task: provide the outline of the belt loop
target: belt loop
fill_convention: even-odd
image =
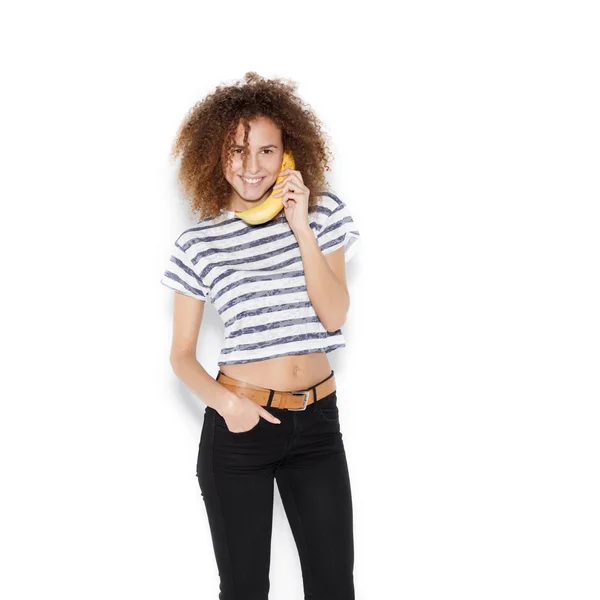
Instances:
[[[271,406],[272,400],[274,396],[275,391],[272,389],[271,389],[269,394],[269,398],[267,403],[266,408],[270,408]]]
[[[313,393],[313,399],[314,397],[313,403],[316,404],[317,400],[316,386],[312,386],[314,387],[309,388]]]

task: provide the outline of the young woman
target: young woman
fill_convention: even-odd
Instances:
[[[274,487],[276,481],[299,553],[305,596],[314,600],[353,600],[353,515],[349,475],[340,426],[335,377],[326,354],[346,345],[341,330],[350,304],[344,265],[355,252],[360,235],[344,202],[328,190],[323,173],[328,169],[328,150],[319,120],[295,94],[296,84],[278,79],[267,80],[248,72],[243,81],[230,86],[221,86],[192,108],[177,133],[172,156],[181,158],[179,179],[193,209],[201,212],[200,220],[177,236],[161,282],[175,291],[173,333],[170,361],[176,375],[206,403],[196,472],[207,512],[220,580],[220,600],[264,600],[268,598]],[[214,379],[195,358],[199,332],[206,302],[212,303],[224,322],[225,340],[218,359],[219,372]],[[278,214],[263,223],[251,224],[236,213],[260,206],[274,191],[283,205]],[[294,168],[280,171],[285,152],[293,154]]]

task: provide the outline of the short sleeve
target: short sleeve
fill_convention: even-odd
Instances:
[[[322,197],[320,210],[325,213],[322,226],[317,235],[318,244],[323,254],[327,254],[343,247],[344,249],[345,262],[348,262],[355,254],[360,245],[360,234],[346,203],[330,192],[325,192]]]
[[[210,301],[210,291],[208,287],[204,285],[190,257],[182,247],[176,241],[171,248],[171,254],[166,263],[160,283],[171,289],[186,295],[194,297],[202,301]]]

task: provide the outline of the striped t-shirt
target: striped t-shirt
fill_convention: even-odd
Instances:
[[[274,219],[260,225],[250,225],[230,211],[223,211],[219,216],[203,219],[180,234],[175,241],[161,281],[166,286],[176,291],[213,304],[224,323],[225,339],[217,365],[246,363],[285,355],[332,351],[346,345],[341,329],[329,333],[320,321],[308,297],[300,248],[283,212]],[[330,191],[319,196],[316,212],[309,212],[308,219],[323,255],[343,247],[346,263],[355,253],[361,237],[346,204]]]

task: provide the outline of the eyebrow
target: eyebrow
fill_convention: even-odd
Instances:
[[[270,145],[265,145],[260,147],[260,149],[264,149],[272,147],[275,148],[277,148],[277,146],[273,144],[268,144]],[[237,145],[237,144],[233,146],[236,148],[242,148],[245,146]]]

